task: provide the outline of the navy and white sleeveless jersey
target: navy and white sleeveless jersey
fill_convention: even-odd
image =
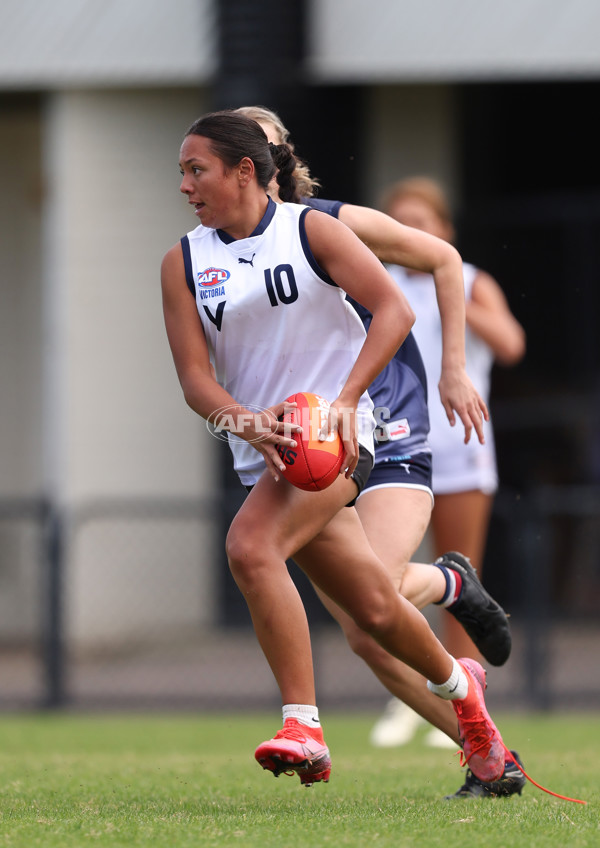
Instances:
[[[430,477],[430,458],[431,451],[428,440],[429,422],[427,403],[427,379],[424,364],[412,330],[393,358],[368,388],[375,408],[374,412],[377,424],[376,432],[375,468],[367,484],[367,489],[377,478],[375,471],[379,465],[408,463],[419,454],[419,462],[429,468],[428,475],[422,476],[423,483]],[[338,218],[343,202],[307,197],[303,203]],[[368,331],[372,317],[367,309],[348,297]]]
[[[363,345],[366,332],[355,311],[345,299],[345,294],[316,262],[310,250],[305,230],[305,216],[311,211],[301,204],[276,204],[270,199],[266,212],[257,228],[248,238],[236,240],[222,231],[199,226],[181,240],[188,286],[194,294],[217,380],[237,402],[251,408],[273,406],[296,392],[311,391],[332,401],[337,398]],[[230,433],[229,442],[234,458],[234,467],[244,485],[254,485],[264,470],[264,460],[251,444]],[[370,396],[366,392],[360,399],[358,410],[359,441],[372,455],[374,421]]]
[[[429,408],[431,423],[429,438],[433,453],[433,490],[435,494],[448,494],[474,489],[493,494],[498,484],[496,459],[492,426],[486,426],[486,443],[482,446],[476,437],[472,437],[468,444],[464,445],[464,432],[461,426],[450,427],[438,395],[431,399]],[[433,276],[420,273],[409,273],[401,266],[388,266],[388,270],[405,294],[417,317],[413,331],[421,350],[430,386],[437,387],[441,374],[442,344],[441,322]],[[466,370],[473,384],[487,404],[489,399],[491,370],[493,363],[493,353],[487,344],[466,325],[465,337]],[[478,272],[477,267],[463,262],[463,274],[466,301],[470,300],[473,284]]]

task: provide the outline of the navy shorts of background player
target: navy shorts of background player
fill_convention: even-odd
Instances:
[[[432,474],[431,450],[428,443],[429,423],[427,404],[427,385],[425,369],[416,340],[411,331],[394,357],[369,387],[368,391],[375,407],[374,413],[377,424],[375,435],[375,462],[364,491],[374,487],[401,485],[427,489],[431,494]],[[304,204],[337,218],[343,202],[316,198],[304,199]],[[348,297],[368,331],[372,316],[364,307]]]

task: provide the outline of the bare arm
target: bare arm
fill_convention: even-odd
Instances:
[[[442,352],[441,377],[439,386],[440,398],[452,427],[455,423],[457,413],[465,428],[465,442],[468,442],[474,427],[480,442],[484,441],[483,420],[490,420],[487,406],[475,389],[465,370],[465,308],[462,260],[455,248],[447,242],[422,231],[401,224],[386,214],[366,207],[345,204],[340,208],[339,219],[353,230],[366,245],[384,262],[400,265],[433,275],[442,328]]]
[[[356,409],[360,397],[394,355],[406,337],[414,321],[414,314],[407,300],[386,270],[373,254],[348,228],[334,218],[312,209],[306,216],[306,230],[312,253],[319,264],[341,288],[370,311],[373,317],[365,342],[342,390],[333,405],[335,409]],[[359,455],[355,429],[339,427],[349,460],[348,473],[352,471]]]
[[[501,288],[494,278],[485,272],[479,271],[472,288],[471,298],[466,305],[466,318],[469,328],[490,346],[496,359],[501,365],[509,366],[517,363],[523,358],[526,348],[525,331],[510,310],[507,300]]]
[[[236,429],[236,434],[252,443],[256,450],[263,455],[267,468],[274,478],[278,480],[278,471],[284,471],[285,467],[275,448],[277,444],[296,446],[294,439],[283,435],[283,425],[277,419],[284,409],[283,403],[271,409],[270,414],[257,415],[235,401],[231,395],[217,383],[210,360],[207,343],[194,299],[187,288],[181,247],[177,243],[164,257],[161,269],[161,281],[165,326],[176,369],[186,402],[198,415],[226,429],[232,429],[225,421],[235,421],[242,429]],[[229,418],[222,417],[218,411],[227,408]],[[270,429],[271,435],[264,436]]]

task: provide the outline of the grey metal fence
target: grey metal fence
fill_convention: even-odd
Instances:
[[[275,683],[252,633],[248,617],[228,601],[232,591],[222,548],[222,530],[214,504],[193,500],[98,502],[65,517],[43,499],[0,501],[0,708],[5,710],[46,708],[229,709],[278,705]],[[508,566],[505,572],[506,607],[512,612],[514,653],[505,667],[490,670],[490,701],[495,707],[592,708],[600,707],[600,616],[600,487],[541,487],[525,496],[502,489],[496,501],[489,549]],[[312,626],[319,699],[322,706],[380,707],[388,696],[366,667],[349,651],[335,624],[322,613],[309,584],[291,563],[290,568],[307,606]],[[548,577],[550,565],[560,550],[569,590],[557,599]],[[485,567],[498,569],[493,556]]]

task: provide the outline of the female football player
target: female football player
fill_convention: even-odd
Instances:
[[[266,191],[276,173],[281,200],[296,199],[295,158],[289,145],[272,145],[254,120],[228,111],[202,116],[187,130],[180,152],[181,187],[200,224],[167,253],[162,264],[163,306],[167,333],[184,397],[194,411],[217,426],[228,428],[235,469],[250,492],[231,524],[226,543],[230,569],[248,605],[256,634],[281,692],[284,727],[255,751],[257,761],[275,774],[294,771],[306,785],[329,778],[331,763],[318,716],[309,633],[304,608],[285,564],[293,556],[314,583],[384,649],[425,677],[432,692],[452,702],[465,755],[473,772],[482,780],[494,781],[504,772],[505,746],[483,703],[485,673],[477,661],[457,660],[447,653],[415,606],[400,595],[386,569],[369,544],[352,503],[363,488],[373,462],[372,405],[366,389],[394,355],[411,328],[414,316],[403,295],[375,256],[347,227],[329,215],[296,203],[274,203]],[[279,419],[285,408],[284,399],[297,391],[312,391],[331,400],[330,427],[338,426],[346,451],[345,470],[329,488],[314,494],[288,484],[277,447],[295,447],[294,432],[286,433]],[[367,309],[372,317],[367,333],[345,293]],[[482,416],[478,396],[472,397],[464,414],[474,421]]]

